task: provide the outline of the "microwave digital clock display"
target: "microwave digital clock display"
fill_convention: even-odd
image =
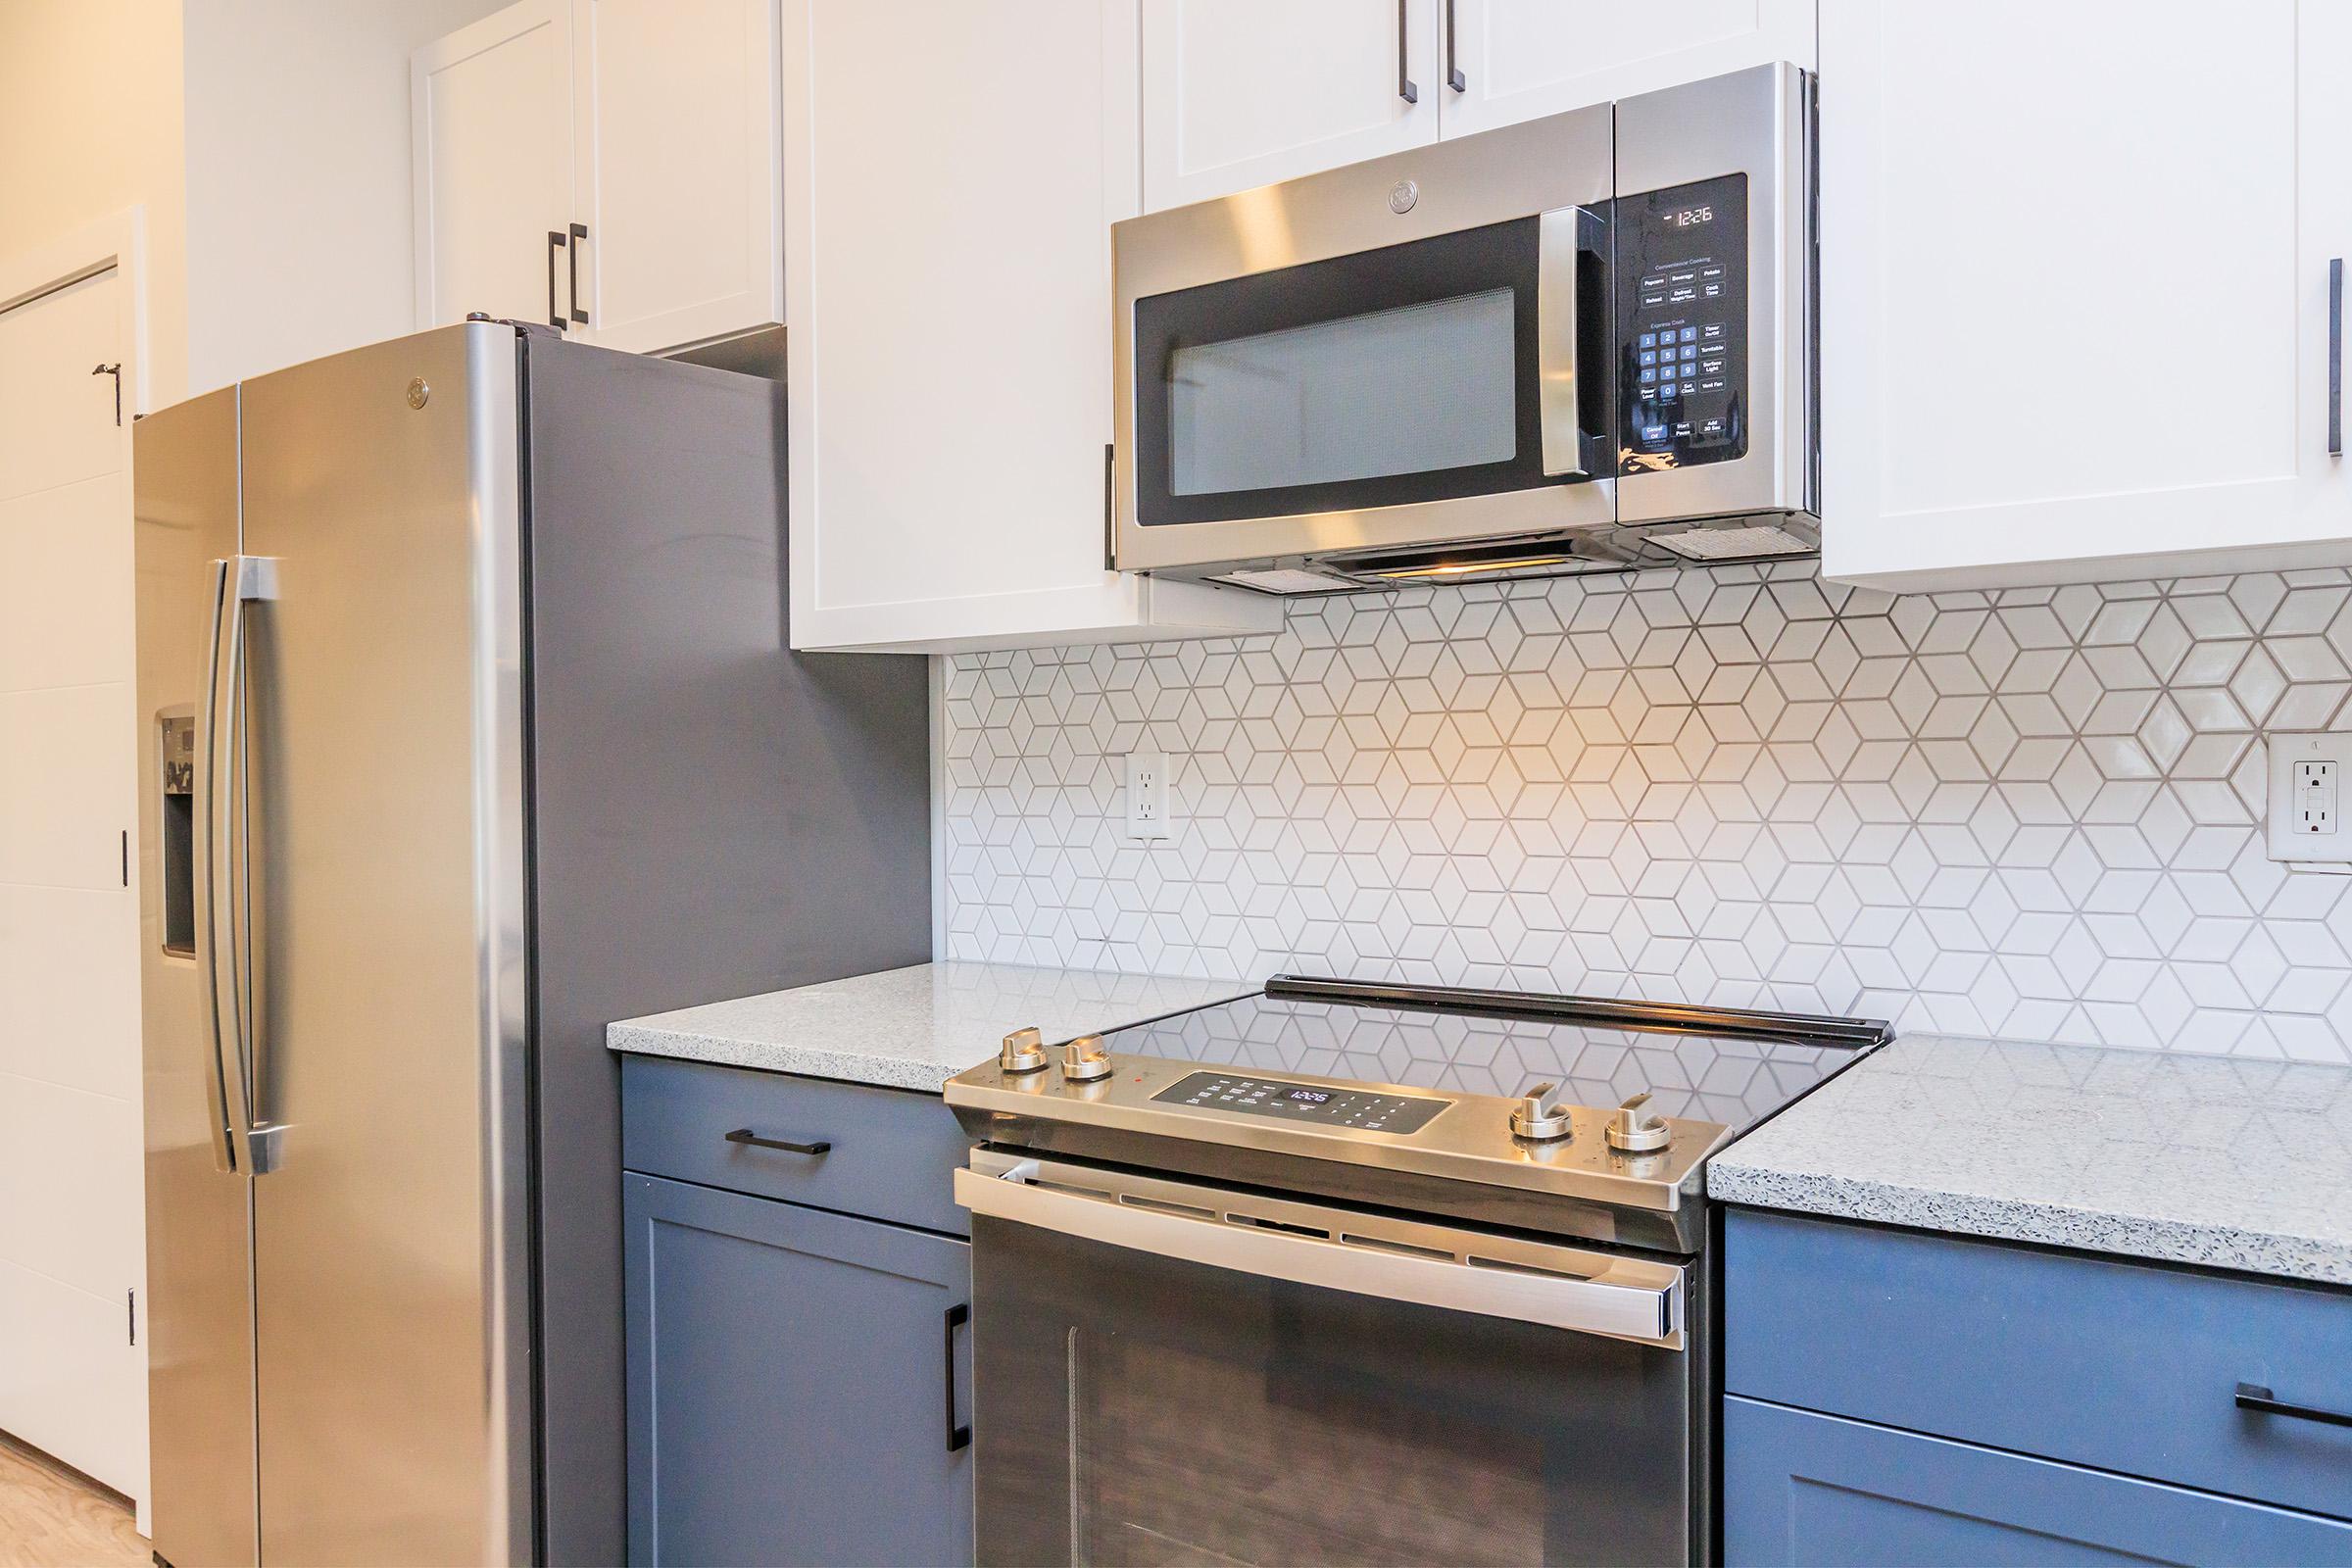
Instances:
[[[1625,475],[1730,461],[1744,455],[1747,443],[1748,275],[1746,175],[1737,174],[1618,198],[1617,321],[1619,474]]]

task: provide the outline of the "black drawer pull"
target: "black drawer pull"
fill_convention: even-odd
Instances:
[[[2235,1390],[2235,1405],[2242,1409],[2352,1428],[2352,1413],[2282,1401],[2277,1398],[2270,1388],[2239,1382]]]
[[[959,1425],[956,1420],[956,1338],[957,1329],[969,1320],[969,1303],[957,1303],[947,1308],[945,1314],[946,1424],[946,1448],[952,1453],[970,1446],[972,1435],[970,1425]]]
[[[727,1132],[723,1138],[729,1143],[810,1155],[823,1155],[833,1147],[830,1141],[798,1142],[759,1137],[748,1127]]]

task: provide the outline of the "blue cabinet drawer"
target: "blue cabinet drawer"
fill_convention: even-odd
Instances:
[[[2352,1412],[2352,1294],[1738,1209],[1726,1216],[1724,1382],[1728,1393],[2352,1519],[2352,1428],[2237,1407],[2238,1384],[2266,1387],[2284,1402]]]
[[[953,1170],[965,1159],[969,1143],[939,1096],[671,1059],[631,1055],[623,1060],[623,1164],[630,1170],[960,1235],[968,1234],[968,1217],[953,1200]],[[829,1145],[823,1152],[804,1152],[773,1144]],[[764,1144],[727,1137],[745,1131]]]
[[[1724,1558],[1730,1565],[1911,1565],[1915,1568],[2157,1562],[2183,1564],[2352,1564],[2352,1525],[2297,1512],[1732,1396],[1724,1401]]]

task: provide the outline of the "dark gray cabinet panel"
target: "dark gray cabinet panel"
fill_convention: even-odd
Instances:
[[[2352,1519],[2352,1427],[2238,1406],[2239,1384],[2268,1389],[2282,1402],[2352,1413],[2352,1293],[1737,1209],[1726,1217],[1725,1387],[1731,1394]]]
[[[970,1144],[939,1095],[829,1081],[677,1059],[630,1056],[624,1058],[623,1165],[629,1169],[956,1234],[968,1234],[968,1218],[953,1198],[953,1170],[963,1162]],[[741,1130],[771,1143],[829,1146],[820,1154],[727,1138]]]
[[[970,1447],[955,1445],[954,1427],[970,1422],[968,1244],[891,1225],[633,1173],[623,1178],[627,1227],[630,1561],[639,1564],[968,1564],[971,1551]]]
[[[1732,1565],[1815,1565],[1819,1568],[1890,1564],[1935,1565],[2180,1563],[2343,1564],[2352,1561],[2352,1525],[2260,1504],[1732,1396],[1725,1401],[1725,1560]]]

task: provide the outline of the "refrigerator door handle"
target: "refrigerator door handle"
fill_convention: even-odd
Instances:
[[[269,1141],[257,1136],[254,1099],[254,993],[251,956],[251,865],[247,816],[246,604],[276,598],[276,561],[267,558],[238,556],[215,561],[208,682],[198,783],[204,838],[202,917],[198,924],[198,948],[208,991],[207,1026],[214,1054],[207,1094],[220,1138],[214,1160],[222,1171],[258,1175],[270,1169]]]

